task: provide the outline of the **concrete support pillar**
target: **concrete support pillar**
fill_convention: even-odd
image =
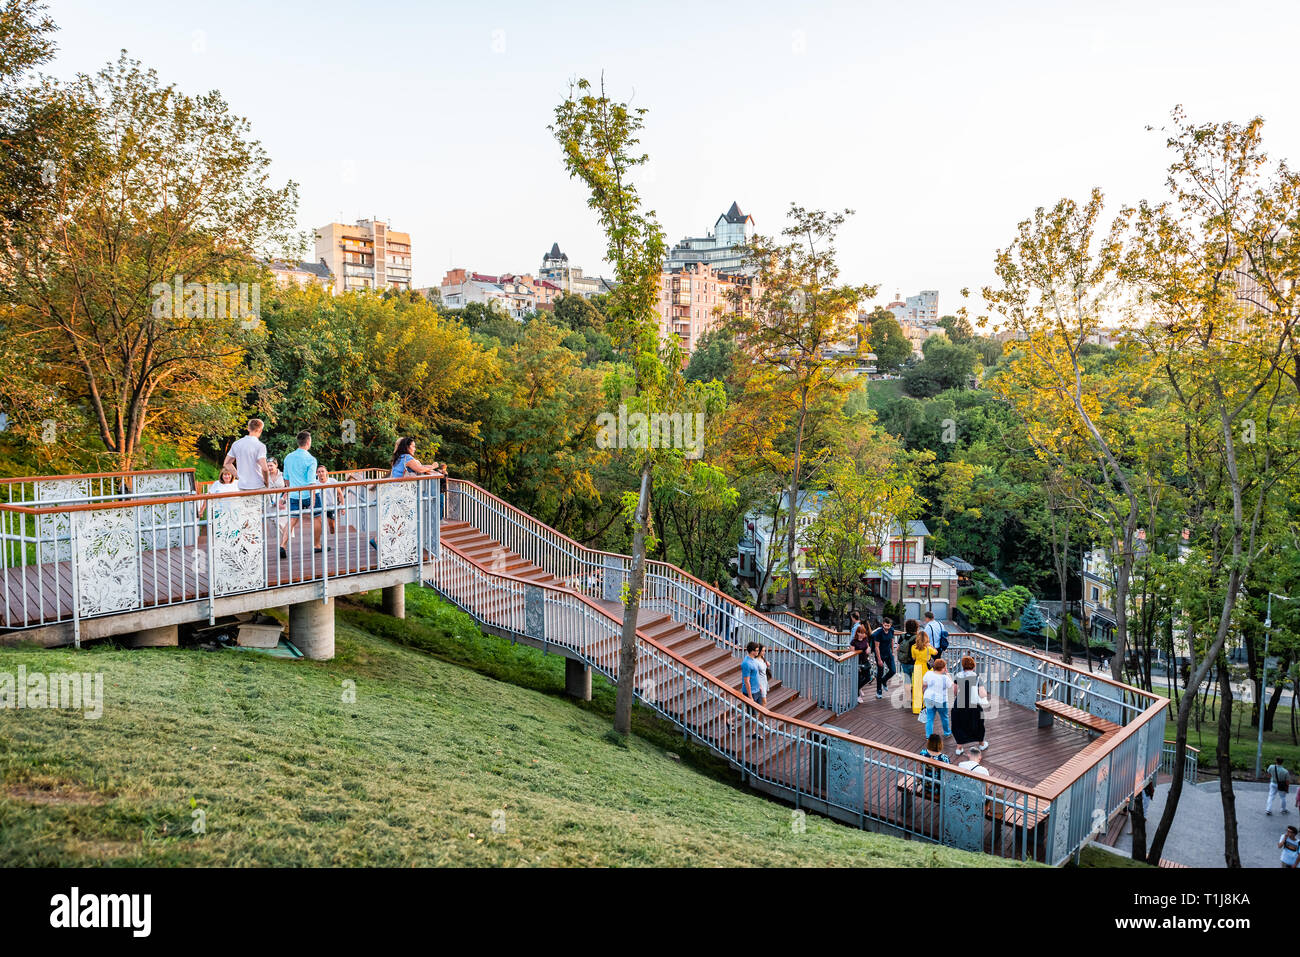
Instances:
[[[590,701],[592,696],[591,671],[590,667],[575,659],[565,657],[565,687],[566,693],[581,700]]]
[[[335,633],[334,598],[327,601],[313,600],[289,605],[289,639],[303,654],[306,658],[318,660],[331,660],[334,656]]]
[[[405,585],[399,584],[383,588],[381,604],[383,613],[399,619],[405,619]]]
[[[178,645],[178,625],[171,625],[142,630],[130,635],[125,636],[124,643],[129,648],[165,647],[174,647]]]

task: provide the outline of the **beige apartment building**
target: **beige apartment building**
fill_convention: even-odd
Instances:
[[[723,276],[706,263],[697,263],[678,271],[661,273],[658,306],[661,338],[675,333],[687,354],[693,352],[700,338],[721,323],[722,317],[737,311],[731,293],[738,288],[749,290],[752,298],[752,280],[738,276]],[[746,301],[744,306],[747,310],[753,307]]]
[[[386,222],[367,218],[352,225],[330,223],[315,230],[315,250],[317,261],[327,265],[334,277],[336,293],[365,288],[380,290],[391,288],[401,290],[411,290],[411,239],[408,233],[392,231]]]

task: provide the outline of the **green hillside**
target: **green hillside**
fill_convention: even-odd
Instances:
[[[792,825],[792,808],[736,787],[736,774],[647,713],[638,714],[638,733],[625,748],[608,734],[613,688],[598,679],[593,702],[581,705],[563,696],[562,660],[480,634],[465,616],[427,593],[410,588],[406,623],[373,612],[373,602],[339,607],[337,660],[326,663],[280,660],[238,651],[88,649],[82,652],[0,649],[0,673],[27,669],[103,671],[105,712],[99,721],[55,710],[0,711],[0,865],[798,865],[903,866],[997,864],[986,857],[869,834],[810,815],[801,834]],[[194,834],[194,809],[203,810],[206,833]],[[355,703],[343,702],[346,679],[355,681]]]

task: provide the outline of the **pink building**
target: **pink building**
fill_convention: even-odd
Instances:
[[[702,262],[676,272],[665,272],[661,274],[658,304],[661,337],[676,334],[687,354],[693,352],[700,338],[720,324],[724,316],[736,310],[730,294],[742,280],[731,277],[720,277],[714,269]]]

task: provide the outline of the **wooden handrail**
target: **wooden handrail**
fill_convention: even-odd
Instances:
[[[815,651],[825,655],[837,663],[849,660],[861,653],[857,651],[838,653],[826,648],[772,619],[765,614],[742,603],[692,575],[688,572],[668,562],[647,558],[647,563],[654,562],[669,568],[730,604],[743,608],[746,612],[759,618]],[[590,548],[553,528],[467,479],[455,478],[448,481],[462,483],[471,487],[513,512],[518,513],[579,550],[592,554],[617,558],[621,560],[630,559],[627,555]]]
[[[243,496],[276,496],[295,492],[305,494],[311,492],[411,481],[436,481],[440,479],[440,475],[364,479],[347,482],[336,482],[326,485],[288,486],[217,493],[195,493],[168,497],[121,499],[75,505],[34,507],[0,502],[0,510],[33,515],[120,508],[139,506],[153,506],[220,499],[226,500]]]

